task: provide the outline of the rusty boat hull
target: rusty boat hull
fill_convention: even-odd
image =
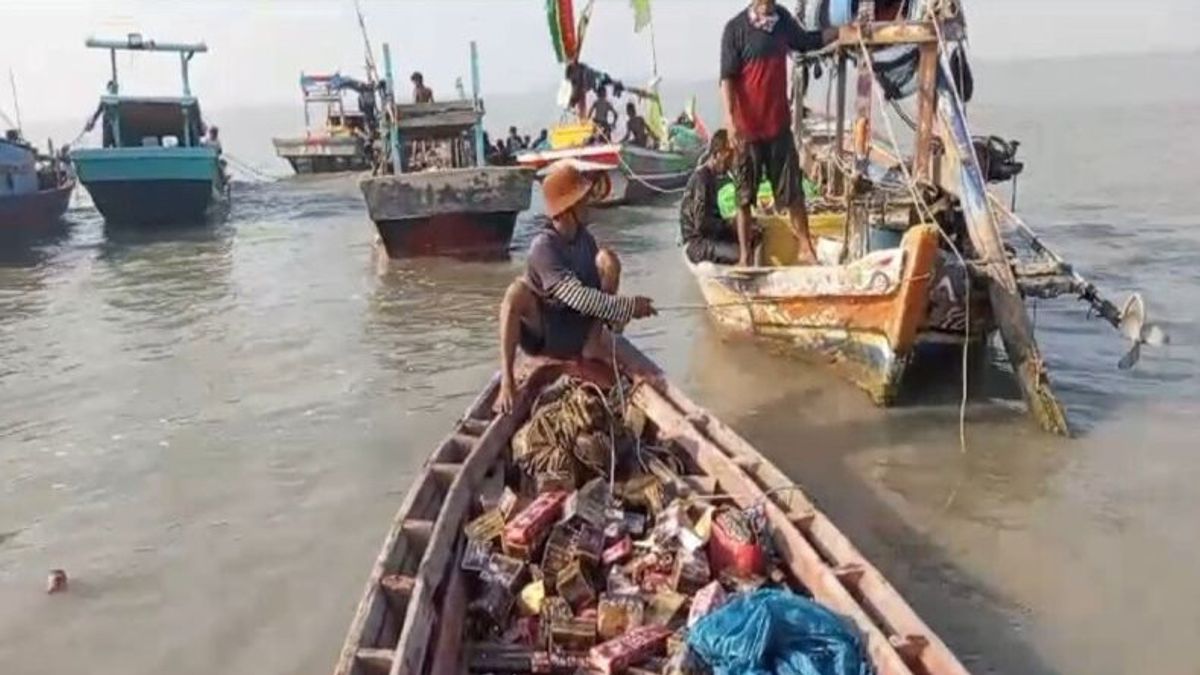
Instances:
[[[934,225],[919,225],[906,232],[898,248],[878,250],[845,265],[777,266],[741,268],[685,261],[695,277],[712,318],[727,331],[775,340],[804,356],[830,364],[867,393],[876,404],[889,405],[897,399],[905,374],[919,351],[957,355],[963,343],[979,343],[986,338],[986,330],[965,331],[962,293],[955,291],[966,281],[944,267],[938,249],[939,235]],[[972,326],[977,326],[981,316],[972,317]]]
[[[389,257],[394,258],[442,255],[473,258],[502,258],[507,256],[518,213],[530,207],[533,171],[511,167],[482,167],[365,177],[360,183],[371,217]]]
[[[507,485],[520,492],[509,479],[517,470],[511,463],[509,445],[557,378],[564,373],[605,388],[614,387],[614,369],[619,371],[630,415],[644,419],[641,433],[651,442],[672,446],[682,462],[678,478],[695,499],[744,509],[756,506],[762,509],[779,563],[779,584],[844,617],[861,634],[864,657],[879,675],[966,675],[968,671],[891,584],[799,487],[754,447],[671,384],[655,364],[623,338],[618,338],[614,362],[556,362],[534,358],[522,364],[511,413],[495,413],[500,377],[496,375],[433,450],[401,504],[374,563],[333,671],[335,675],[444,674],[468,672],[481,644],[473,642],[469,606],[478,595],[471,572],[465,571],[466,526],[480,511],[477,496]],[[530,672],[516,668],[494,667],[481,672]]]

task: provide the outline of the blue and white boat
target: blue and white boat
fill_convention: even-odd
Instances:
[[[86,46],[109,50],[113,76],[89,125],[102,124],[102,147],[77,149],[70,153],[79,178],[107,223],[152,226],[201,223],[228,204],[228,182],[224,174],[220,143],[205,138],[206,129],[198,101],[191,93],[188,67],[194,54],[207,52],[206,44],[167,44],[145,39],[139,34],[131,34],[124,40],[89,39]],[[140,97],[121,95],[116,62],[118,50],[179,53],[182,78],[182,96]]]

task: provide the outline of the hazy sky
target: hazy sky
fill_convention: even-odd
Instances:
[[[121,36],[134,30],[161,41],[205,40],[211,51],[192,62],[193,90],[210,110],[240,106],[298,102],[298,72],[334,70],[361,75],[363,47],[350,0],[0,0],[0,76],[11,67],[17,78],[25,122],[87,117],[108,76],[107,54],[82,47],[86,36]],[[484,92],[546,91],[560,77],[548,41],[543,0],[362,0],[373,45],[390,42],[396,69],[404,75],[419,68],[436,91],[449,92],[456,76],[468,76],[468,42],[477,39],[482,57]],[[1008,59],[1120,52],[1146,52],[1200,50],[1200,0],[967,0],[973,54],[976,58]],[[659,71],[668,78],[687,81],[715,77],[719,36],[724,21],[746,0],[654,0]],[[649,36],[632,34],[632,15],[627,0],[598,0],[585,51],[585,60],[631,82],[647,79],[650,69]],[[179,88],[177,60],[167,55],[122,55],[120,61],[124,91],[131,93],[175,93]],[[6,76],[0,89],[0,109],[13,113]]]

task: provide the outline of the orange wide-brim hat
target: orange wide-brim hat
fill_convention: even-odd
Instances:
[[[543,181],[543,190],[546,214],[552,218],[557,217],[584,201],[592,190],[592,181],[569,160],[560,160],[550,167]]]

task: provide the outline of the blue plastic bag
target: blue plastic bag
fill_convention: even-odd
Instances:
[[[687,639],[688,647],[719,675],[757,675],[771,673],[782,675],[870,675],[873,671],[865,651],[863,640],[853,625],[846,619],[803,597],[787,591],[767,589],[739,596],[715,612],[703,618],[690,631]]]

